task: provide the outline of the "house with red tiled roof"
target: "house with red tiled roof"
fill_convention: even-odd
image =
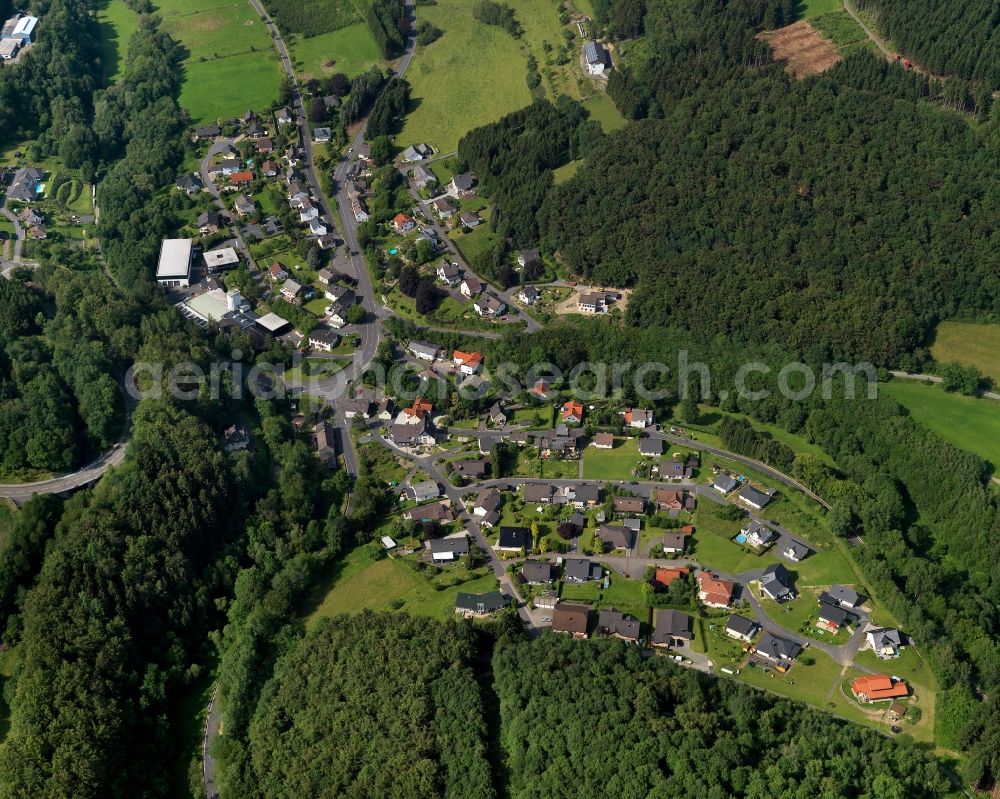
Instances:
[[[481,353],[475,352],[464,352],[456,349],[453,353],[453,363],[460,368],[461,373],[469,375],[475,374],[479,370],[482,361],[482,357]]]
[[[235,172],[230,175],[229,178],[231,185],[240,186],[246,185],[252,182],[254,178],[254,173],[250,170],[242,170],[244,171]]]
[[[669,586],[673,581],[688,574],[689,570],[684,567],[658,567],[655,572],[654,577],[654,581],[665,588]]]
[[[852,692],[859,702],[868,703],[905,697],[909,694],[909,688],[903,680],[896,680],[886,675],[866,675],[858,678],[852,682],[851,687]]]
[[[404,234],[414,229],[415,227],[415,223],[413,219],[404,213],[399,213],[392,219],[392,226],[395,231],[400,234]]]
[[[735,587],[735,582],[721,579],[705,571],[698,573],[699,599],[708,607],[726,608],[731,604]]]
[[[562,405],[561,412],[561,418],[564,423],[573,423],[578,424],[582,423],[584,415],[584,411],[582,403],[574,400],[570,400]]]

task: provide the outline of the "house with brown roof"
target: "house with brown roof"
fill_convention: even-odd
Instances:
[[[643,513],[645,509],[645,499],[642,497],[616,496],[612,498],[612,509],[615,514],[634,514]]]
[[[695,504],[695,500],[688,492],[679,490],[667,489],[657,489],[654,493],[654,498],[658,511],[669,511],[694,510]]]
[[[600,610],[597,625],[597,634],[612,637],[631,643],[638,643],[640,635],[640,622],[634,618],[612,608]]]
[[[586,606],[574,604],[560,604],[553,610],[551,629],[555,632],[570,634],[575,638],[588,639],[588,629],[590,608]]]
[[[592,443],[595,448],[602,449],[613,449],[614,445],[614,438],[613,434],[605,432],[600,432],[595,435]]]

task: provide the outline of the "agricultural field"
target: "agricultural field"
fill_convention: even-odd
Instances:
[[[188,50],[188,57],[183,61],[184,81],[179,102],[190,114],[195,124],[241,115],[251,108],[261,109],[272,106],[277,97],[281,73],[276,51],[263,23],[249,4],[211,2],[207,5],[196,0],[162,0],[158,5],[158,14],[164,18],[164,28]]]
[[[896,379],[879,385],[879,390],[905,407],[917,421],[950,443],[979,455],[992,464],[995,470],[1000,467],[1000,403],[987,399],[971,397],[945,391],[938,385],[926,384],[919,380]]]
[[[319,619],[341,613],[354,613],[363,609],[384,610],[394,609],[414,614],[446,619],[454,617],[454,600],[459,591],[479,593],[497,589],[497,578],[484,567],[470,574],[460,562],[441,569],[439,574],[430,568],[421,573],[397,558],[387,557],[376,561],[366,545],[355,549],[334,566],[312,599],[313,606],[306,619],[306,628],[311,628]],[[473,577],[457,585],[449,585],[458,577]],[[438,581],[449,586],[441,590],[436,587]]]
[[[123,0],[103,0],[98,9],[97,20],[101,33],[101,51],[100,55],[103,81],[108,82],[113,81],[122,74],[129,41],[132,35],[138,28],[139,16],[127,6]]]
[[[985,376],[1000,384],[1000,325],[979,324],[948,321],[940,323],[936,329],[931,351],[932,356],[940,363],[954,362],[974,366]]]
[[[356,23],[337,30],[308,37],[292,34],[284,37],[292,57],[297,74],[303,79],[320,78],[336,72],[342,72],[352,78],[381,63],[381,55],[367,25],[363,23]]]

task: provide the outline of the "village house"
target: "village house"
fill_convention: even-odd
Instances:
[[[495,511],[499,508],[502,501],[502,495],[496,488],[491,488],[483,491],[478,495],[473,506],[472,514],[477,517],[482,518]]]
[[[595,534],[595,538],[599,540],[607,547],[629,551],[634,548],[636,540],[635,532],[624,526],[612,525],[604,525],[597,528]]]
[[[474,277],[470,276],[464,279],[460,285],[460,293],[464,296],[470,299],[477,296],[483,291],[485,284],[481,281]]]
[[[430,186],[438,183],[437,177],[429,167],[421,166],[417,165],[412,171],[411,175],[414,182],[418,189],[424,189]]]
[[[420,505],[406,510],[403,515],[404,519],[418,522],[422,524],[431,522],[446,523],[450,523],[454,520],[448,502],[431,502],[433,503]]]
[[[876,656],[881,659],[891,659],[899,657],[903,644],[902,634],[897,630],[889,628],[877,628],[866,631],[866,646],[872,649]]]
[[[225,223],[219,211],[213,208],[200,213],[196,221],[199,231],[202,236],[210,235],[217,232]]]
[[[687,491],[668,489],[655,489],[653,493],[653,499],[656,503],[657,510],[662,512],[677,511],[694,511],[696,504],[695,497]]]
[[[268,272],[272,280],[277,281],[283,281],[288,278],[288,274],[281,263],[276,261],[268,268]]]
[[[682,555],[687,545],[687,536],[681,533],[672,532],[668,532],[663,535],[661,545],[665,554],[673,556]]]
[[[588,606],[562,603],[553,609],[551,629],[555,632],[568,634],[575,638],[584,639],[588,638],[589,612]]]
[[[436,563],[451,562],[464,555],[469,554],[470,549],[467,535],[463,532],[455,535],[440,539],[432,539],[427,546],[431,553],[432,561]]]
[[[668,588],[673,581],[689,574],[689,570],[685,567],[657,567],[654,573],[654,581],[663,589]]]
[[[453,353],[453,363],[458,367],[461,374],[468,375],[476,374],[479,370],[482,363],[482,357],[481,353],[475,352],[464,352],[456,349]]]
[[[775,532],[755,520],[751,520],[742,527],[740,533],[744,538],[743,543],[757,550],[764,548],[773,543],[776,537]]]
[[[617,638],[628,643],[638,643],[640,634],[640,624],[638,620],[619,611],[612,607],[599,611],[596,632],[601,635]]]
[[[827,632],[835,633],[848,622],[848,615],[846,610],[837,606],[820,602],[816,627]]]
[[[641,497],[616,496],[612,498],[612,511],[616,514],[639,514],[645,512],[645,499]]]
[[[254,202],[250,197],[244,194],[240,194],[235,198],[233,207],[238,216],[242,218],[248,217],[253,215],[256,209]]]
[[[851,685],[852,692],[858,701],[862,703],[869,703],[888,700],[894,700],[908,696],[909,690],[904,680],[896,680],[886,675],[863,675],[854,680]]]
[[[523,287],[518,291],[517,298],[523,303],[527,305],[533,305],[540,299],[540,293],[536,287],[529,285]]]
[[[560,414],[562,422],[568,424],[582,424],[584,416],[584,410],[581,402],[573,400],[569,400],[561,406]]]
[[[501,526],[499,532],[498,541],[494,548],[499,551],[508,552],[526,552],[530,551],[532,543],[531,531],[527,527],[507,526]]]
[[[490,318],[494,318],[503,314],[506,309],[506,304],[500,299],[489,293],[485,293],[475,300],[473,306],[476,313],[480,316]]]
[[[626,426],[638,429],[644,429],[653,425],[653,412],[650,410],[627,408],[624,412],[624,419]]]
[[[548,561],[528,560],[523,565],[521,572],[522,579],[527,583],[533,585],[541,585],[550,583],[554,578],[554,574],[553,565]]]
[[[652,457],[657,458],[662,455],[663,447],[663,440],[658,438],[643,437],[639,440],[638,447],[640,455],[644,457]]]
[[[308,344],[315,350],[320,351],[331,352],[337,345],[339,341],[339,335],[333,331],[322,327],[317,327],[308,334]]]
[[[547,484],[532,484],[524,484],[524,501],[528,504],[549,503],[552,501],[554,490],[552,486]]]
[[[455,612],[466,618],[489,616],[505,608],[509,603],[509,599],[497,591],[480,594],[475,594],[460,592],[456,595],[455,606]]]
[[[228,453],[233,453],[248,450],[250,443],[250,436],[246,427],[233,425],[226,429],[223,434],[222,447]]]
[[[266,178],[275,178],[279,173],[279,168],[277,163],[272,160],[265,160],[261,166],[261,173]]]
[[[802,543],[786,537],[779,545],[778,553],[786,559],[794,563],[798,563],[809,555],[811,550]]]
[[[417,358],[424,361],[433,362],[440,359],[442,349],[439,345],[417,341],[411,341],[406,348]]]
[[[757,510],[761,510],[769,504],[772,499],[771,494],[763,492],[749,485],[745,485],[738,495],[739,501]]]
[[[281,293],[282,297],[288,302],[297,304],[303,289],[302,285],[293,279],[289,278],[282,284]]]
[[[432,480],[429,480],[409,485],[406,491],[408,498],[417,502],[422,502],[439,497],[441,494],[438,484]]]
[[[698,573],[699,600],[708,607],[727,608],[732,603],[735,586],[734,582],[716,577],[708,572],[703,571]]]
[[[587,74],[593,76],[603,76],[609,68],[610,59],[606,50],[603,45],[595,41],[590,41],[585,44],[583,54]]]
[[[582,583],[590,581],[598,581],[602,579],[603,575],[603,567],[598,563],[582,558],[566,558],[563,563],[563,576],[565,581],[573,583]]]
[[[522,269],[535,266],[541,264],[541,257],[538,249],[530,249],[526,250],[520,251],[517,257],[518,266]]]
[[[471,174],[465,173],[453,176],[453,177],[446,190],[448,195],[456,199],[462,199],[475,196],[476,192],[475,185],[475,179]]]
[[[460,222],[466,229],[473,229],[479,225],[481,221],[479,214],[473,211],[463,211],[459,217]]]
[[[738,614],[733,614],[728,619],[725,628],[725,633],[730,637],[747,643],[751,642],[760,630],[760,626],[754,621]]]
[[[455,461],[451,464],[454,472],[459,475],[466,478],[479,480],[485,478],[490,470],[490,462],[484,458],[464,460]]]
[[[183,191],[189,196],[195,195],[204,190],[204,184],[199,174],[195,173],[188,173],[177,178],[175,185],[178,190]]]
[[[765,629],[753,651],[756,657],[765,661],[781,672],[787,671],[803,648],[796,642],[775,635]]]
[[[457,285],[461,282],[461,273],[457,264],[444,260],[437,266],[436,272],[437,278],[450,287]]]
[[[443,220],[448,220],[457,212],[458,208],[445,197],[438,197],[430,203],[436,215]]]
[[[325,421],[321,421],[313,428],[314,444],[316,452],[321,461],[329,468],[335,467],[337,463],[336,452],[336,441],[334,429]]]
[[[508,417],[501,404],[498,400],[491,407],[488,412],[488,422],[494,427],[499,427],[501,428],[507,424]]]
[[[692,619],[689,615],[673,610],[659,610],[656,614],[653,632],[650,639],[651,645],[658,648],[666,648],[681,647],[693,640]]]
[[[398,234],[403,235],[413,230],[416,226],[415,220],[403,213],[399,213],[392,219],[392,229]]]
[[[614,447],[614,437],[612,433],[600,432],[595,435],[591,444],[596,448],[609,450]]]
[[[794,589],[791,576],[782,564],[774,563],[766,568],[759,582],[761,591],[773,600],[780,603],[794,599],[796,595]]]
[[[740,484],[737,480],[728,474],[720,473],[714,479],[712,486],[715,490],[724,495],[728,494],[736,488]]]

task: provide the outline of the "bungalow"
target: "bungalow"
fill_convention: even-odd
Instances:
[[[410,146],[405,149],[402,154],[401,159],[404,163],[410,163],[430,157],[433,153],[432,149],[426,144],[422,143]]]
[[[476,192],[475,188],[475,180],[473,176],[467,173],[457,175],[453,176],[452,180],[448,185],[447,190],[447,194],[453,198],[460,199],[475,196]]]
[[[429,548],[433,562],[451,562],[463,555],[470,554],[469,542],[466,533],[462,532],[453,536],[439,539],[432,539],[429,543]]]
[[[791,576],[782,564],[774,563],[766,568],[759,581],[761,591],[778,603],[794,599],[796,595]]]
[[[502,427],[507,424],[508,416],[501,404],[498,400],[490,407],[488,414],[488,419],[491,425],[498,427]]]
[[[440,488],[435,480],[429,480],[409,485],[406,491],[408,498],[417,502],[421,502],[441,496]]]
[[[778,554],[793,563],[797,563],[807,557],[811,551],[807,546],[802,543],[786,537],[779,545]]]
[[[336,453],[336,440],[334,430],[326,421],[322,421],[313,428],[314,439],[314,443],[317,454],[321,461],[328,467],[335,467],[337,462]]]
[[[452,217],[458,211],[457,207],[446,198],[440,197],[431,202],[432,209],[441,220],[446,220]]]
[[[595,448],[602,449],[612,449],[614,446],[614,438],[613,434],[605,432],[600,432],[595,435],[592,443]]]
[[[603,567],[598,563],[582,558],[566,558],[563,563],[563,575],[565,581],[573,583],[581,583],[591,581],[598,581],[602,579],[603,575]]]
[[[663,440],[658,438],[645,437],[640,439],[638,447],[641,456],[648,457],[658,457],[662,454],[663,446]]]
[[[478,226],[481,222],[479,214],[473,211],[465,211],[460,214],[459,219],[464,228],[473,229]]]
[[[502,315],[506,309],[506,304],[498,298],[489,293],[485,293],[475,300],[473,306],[476,313],[480,316],[492,318]]]
[[[747,484],[740,492],[738,496],[739,501],[757,510],[761,510],[769,504],[772,499],[772,495],[761,491]]]
[[[453,363],[458,366],[461,373],[467,375],[471,375],[477,373],[481,367],[482,359],[482,354],[477,352],[464,352],[459,350],[455,350],[452,357]]]
[[[433,522],[441,522],[450,523],[453,519],[449,505],[444,502],[435,502],[422,505],[406,510],[403,515],[404,519],[422,523]]]
[[[856,608],[861,602],[861,598],[859,594],[853,590],[842,585],[835,584],[831,586],[828,592],[824,592],[824,595],[830,598],[830,604],[836,604],[842,607],[852,609]]]
[[[292,303],[297,303],[300,295],[303,289],[302,285],[293,279],[289,278],[284,283],[282,286],[281,291],[283,298]]]
[[[455,473],[464,477],[474,479],[482,479],[486,477],[490,469],[490,462],[484,458],[477,459],[453,461],[452,466]]]
[[[439,345],[423,342],[415,341],[411,341],[407,348],[415,357],[421,360],[432,362],[439,360],[441,353],[441,348]]]
[[[779,637],[768,631],[764,631],[753,652],[760,658],[772,664],[780,671],[787,670],[801,651],[801,645],[794,641]]]
[[[224,221],[219,211],[213,208],[205,211],[200,214],[197,219],[197,223],[201,236],[209,235],[216,232],[224,225]]]
[[[478,495],[472,509],[473,515],[482,518],[495,511],[499,508],[502,500],[502,496],[498,490],[494,488],[490,488],[483,491]]]
[[[887,675],[864,675],[854,680],[851,685],[852,692],[859,702],[866,703],[887,700],[893,700],[907,696],[910,692],[905,682],[901,680],[895,680]]]
[[[540,297],[540,294],[537,288],[529,285],[521,288],[516,297],[523,303],[527,305],[534,305]]]
[[[336,248],[338,242],[335,235],[329,233],[318,237],[318,244],[322,250],[331,250]]]
[[[280,262],[276,262],[271,265],[268,270],[271,279],[276,281],[281,280],[285,280],[288,278],[288,274]]]
[[[461,272],[456,264],[443,260],[437,267],[436,272],[437,278],[449,286],[453,286],[458,285],[461,281]]]
[[[687,536],[681,533],[676,533],[668,532],[663,535],[662,546],[664,553],[671,555],[678,555],[683,554],[687,544]]]
[[[570,634],[575,638],[586,639],[588,636],[589,610],[587,606],[563,603],[554,608],[552,615],[552,622],[551,629],[555,632]]]
[[[776,536],[773,530],[766,527],[756,520],[752,520],[742,527],[740,532],[744,539],[743,543],[757,550],[767,547],[775,540]]]
[[[735,586],[734,582],[716,577],[708,572],[703,571],[698,573],[699,598],[707,607],[727,608],[732,602]]]
[[[638,429],[643,429],[653,425],[653,412],[650,410],[627,408],[624,413],[625,424],[630,427]]]
[[[578,311],[585,314],[602,314],[607,313],[608,308],[607,303],[607,295],[602,292],[588,292],[580,295],[578,299]]]
[[[485,287],[485,284],[477,278],[473,277],[466,277],[460,285],[460,293],[467,298],[471,298],[475,297],[481,293]]]
[[[657,567],[654,576],[653,580],[665,589],[675,580],[690,573],[686,567]]]
[[[900,652],[903,645],[902,636],[898,629],[881,628],[866,631],[866,645],[871,648],[879,659],[890,659],[899,657]]]
[[[712,486],[715,490],[724,495],[728,494],[732,491],[739,485],[739,481],[729,475],[724,473],[721,473],[715,477]]]
[[[234,201],[234,209],[239,217],[247,217],[253,215],[256,209],[254,201],[248,196],[244,194],[239,194]]]
[[[729,617],[725,626],[725,632],[729,637],[749,643],[756,636],[761,627],[753,620],[737,614],[734,614]]]
[[[837,606],[821,602],[819,606],[818,618],[816,623],[816,627],[827,632],[835,633],[848,622],[848,614],[844,609]]]
[[[563,404],[560,411],[561,415],[561,419],[564,423],[571,424],[581,424],[584,417],[584,410],[581,402],[573,400],[569,400]]]
[[[479,594],[460,592],[456,595],[455,606],[455,612],[460,614],[465,618],[488,616],[505,608],[509,603],[509,598],[496,591]]]
[[[246,136],[252,139],[262,139],[266,137],[267,133],[266,129],[255,121],[247,127]]]
[[[645,499],[640,497],[616,496],[612,498],[612,509],[615,514],[636,514],[645,512]]]
[[[634,531],[629,529],[624,526],[614,525],[602,525],[596,529],[595,537],[601,541],[605,546],[609,546],[612,549],[623,549],[628,551],[634,548],[636,540]]]
[[[338,334],[328,328],[318,327],[309,333],[308,340],[309,345],[315,350],[330,352],[336,347],[340,337]]]
[[[376,414],[377,418],[383,421],[389,421],[392,419],[394,412],[394,404],[392,398],[386,397],[379,402]]]
[[[183,191],[190,197],[200,192],[204,189],[204,184],[199,174],[195,173],[188,173],[177,178],[175,185],[178,190]]]
[[[613,637],[631,643],[638,643],[640,632],[640,624],[638,620],[612,608],[599,611],[597,626],[597,634]]]
[[[653,632],[650,639],[651,645],[658,648],[682,647],[693,639],[692,622],[691,616],[674,610],[659,610],[656,615]]]
[[[546,484],[526,484],[524,487],[524,501],[529,504],[548,503],[552,501],[553,495],[553,486]]]
[[[403,213],[399,213],[392,219],[392,227],[395,232],[400,235],[405,234],[413,230],[416,226],[415,221],[410,217]]]
[[[549,584],[554,578],[554,572],[552,564],[548,561],[529,560],[525,562],[522,568],[521,574],[524,581],[529,584],[534,585]]]
[[[31,238],[39,240],[43,240],[47,238],[47,231],[44,225],[39,224],[31,227],[28,232]]]
[[[254,179],[254,173],[250,170],[243,170],[234,172],[229,175],[231,186],[244,187],[252,183]]]
[[[492,529],[498,525],[500,521],[500,515],[498,511],[493,511],[486,514],[479,522],[481,527],[489,529]]]
[[[683,490],[662,489],[656,489],[653,493],[653,497],[658,511],[680,511],[682,510],[693,511],[695,507],[695,500],[694,496]]]
[[[523,527],[501,526],[499,532],[498,541],[494,548],[499,551],[511,552],[530,551],[532,540],[530,529]]]
[[[195,128],[191,140],[196,141],[210,140],[220,135],[221,130],[218,124],[211,125]]]

